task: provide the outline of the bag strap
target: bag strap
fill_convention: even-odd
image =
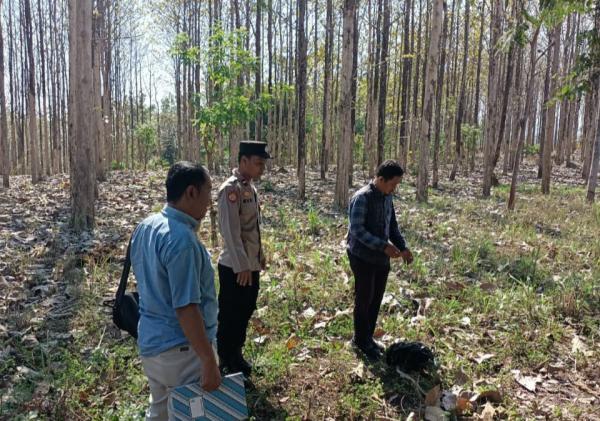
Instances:
[[[126,288],[131,265],[130,251],[133,234],[131,235],[127,248],[126,256],[121,277],[118,288],[116,293],[115,304],[119,305],[125,293]]]

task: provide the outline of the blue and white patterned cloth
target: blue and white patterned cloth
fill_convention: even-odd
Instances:
[[[203,421],[207,420],[214,421],[221,420],[228,421],[248,419],[248,412],[244,382],[244,376],[240,373],[223,377],[221,385],[218,389],[212,392],[205,392],[197,382],[172,389],[169,396],[169,410],[170,418],[179,421]]]

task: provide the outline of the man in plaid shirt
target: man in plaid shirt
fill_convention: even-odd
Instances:
[[[347,252],[355,280],[354,330],[353,345],[361,351],[371,360],[379,359],[383,352],[383,347],[373,339],[378,314],[385,289],[390,268],[390,258],[402,257],[408,265],[414,260],[398,227],[394,209],[392,193],[401,181],[404,171],[398,163],[392,160],[387,160],[378,167],[375,179],[355,193],[350,202],[349,209],[350,222],[347,238]]]

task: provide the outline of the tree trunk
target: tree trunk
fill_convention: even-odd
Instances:
[[[32,36],[32,22],[30,4],[30,0],[24,0],[24,13],[27,48],[28,88],[27,108],[29,135],[30,154],[31,172],[31,179],[34,184],[40,181],[41,176],[40,172],[39,141],[37,123],[37,117],[35,99],[36,101],[36,88],[35,71],[34,56]]]
[[[542,162],[542,181],[541,190],[543,194],[550,194],[550,187],[552,164],[551,156],[552,154],[554,141],[555,119],[556,105],[553,101],[548,108],[548,113],[545,130],[545,137],[544,152]],[[561,27],[558,25],[553,30],[553,51],[551,87],[552,96],[554,96],[558,85],[556,79],[558,75],[559,64]]]
[[[331,130],[331,116],[330,103],[332,79],[332,61],[333,39],[333,9],[332,0],[327,0],[326,11],[325,48],[324,80],[322,118],[323,118],[322,139],[320,162],[320,171],[321,180],[325,180],[326,174],[328,170],[331,140],[330,136]]]
[[[400,126],[398,144],[398,148],[399,154],[398,159],[402,167],[406,170],[408,155],[408,140],[407,136],[408,132],[409,94],[411,74],[412,59],[410,56],[411,49],[410,44],[410,27],[411,5],[411,0],[405,0],[404,21],[403,46],[402,84],[401,85],[401,109]]]
[[[447,50],[449,48],[446,44],[448,29],[448,24],[447,5],[445,1],[443,5],[444,11],[444,20],[442,32],[442,39],[444,44],[442,45],[440,63],[438,73],[435,110],[435,132],[432,167],[432,187],[436,189],[438,188],[439,180],[439,152],[441,131],[442,119],[442,103],[445,71]]]
[[[106,180],[106,152],[104,139],[104,117],[102,111],[102,80],[101,82],[103,72],[102,57],[104,56],[103,45],[103,35],[102,31],[104,15],[104,0],[98,0],[93,18],[93,38],[92,42],[94,81],[93,85],[94,105],[93,110],[94,114],[93,119],[95,123],[94,132],[95,130],[96,152],[96,174],[97,180],[101,182]]]
[[[491,32],[488,73],[488,95],[487,99],[486,128],[484,152],[483,197],[489,197],[491,192],[493,165],[493,158],[495,142],[494,137],[496,133],[496,123],[494,118],[497,106],[497,96],[498,88],[497,83],[499,79],[499,71],[498,67],[496,45],[499,39],[501,31],[501,19],[502,5],[501,0],[493,0],[491,12]]]
[[[592,159],[590,165],[590,169],[587,186],[587,194],[586,198],[589,203],[593,203],[595,199],[595,192],[598,180],[598,174],[600,163],[600,75],[597,71],[592,77],[591,83],[592,87],[593,109],[592,116],[593,126],[595,126],[595,139],[593,145]],[[595,13],[594,26],[595,37],[600,36],[600,6],[597,6]],[[600,48],[597,44],[592,47],[596,58],[600,52]],[[598,41],[597,37],[596,42]]]
[[[422,5],[423,1],[419,0],[419,22],[416,34],[417,41],[416,50],[413,50],[413,54],[416,56],[415,69],[412,88],[412,104],[413,111],[411,123],[410,146],[410,150],[412,154],[412,162],[415,162],[417,155],[418,147],[421,141],[419,134],[420,128],[422,124],[423,103],[420,108],[418,103],[420,83],[422,78],[421,73],[421,55],[422,45],[423,9]],[[414,13],[415,11],[413,7],[413,47],[414,45],[415,30]],[[424,68],[422,72],[426,72]],[[411,163],[409,162],[407,166]]]
[[[596,127],[595,140],[593,146],[592,160],[591,161],[587,185],[587,194],[586,198],[588,202],[593,203],[595,199],[595,193],[598,181],[598,175],[600,160],[600,115],[597,113],[600,108],[600,88],[599,90],[600,81],[596,81],[595,86],[596,93],[595,96],[596,110],[595,114]]]
[[[256,3],[256,11],[255,34],[255,51],[257,62],[255,77],[255,97],[257,100],[260,98],[262,89],[261,84],[262,63],[261,54],[261,20],[262,0],[258,0]],[[255,128],[255,141],[262,141],[262,110],[259,110],[256,117]]]
[[[388,51],[390,27],[390,19],[389,0],[383,0],[383,27],[381,45],[379,69],[380,70],[379,85],[379,95],[378,99],[379,103],[377,131],[377,166],[381,165],[384,159],[385,134],[386,118],[387,78],[388,74]]]
[[[352,101],[353,70],[354,40],[354,34],[357,5],[357,0],[344,0],[343,17],[343,36],[342,41],[343,45],[341,79],[340,108],[341,131],[342,131],[338,149],[336,180],[335,197],[334,205],[339,209],[346,209],[348,204],[348,199],[349,181],[351,169],[351,158],[353,146],[353,142],[354,128],[352,124],[352,109],[354,105]]]
[[[477,62],[476,79],[476,83],[474,99],[474,106],[473,115],[472,119],[475,126],[479,127],[480,98],[481,80],[482,53],[483,49],[484,28],[485,18],[485,4],[483,1],[481,4],[481,21],[479,37],[478,54]]]
[[[425,93],[423,105],[423,114],[421,125],[419,156],[419,163],[417,179],[417,190],[416,197],[419,202],[426,202],[428,198],[428,171],[429,149],[431,134],[433,112],[433,96],[435,91],[437,76],[439,53],[440,34],[443,15],[443,0],[435,0],[433,6],[431,24],[431,36],[428,50],[427,65],[425,73]]]
[[[593,103],[593,96],[589,92],[585,94],[584,109],[584,114],[582,140],[581,155],[580,157],[583,162],[581,175],[583,179],[587,181],[589,174],[589,170],[591,163],[591,158],[592,154],[588,152],[593,142],[592,117],[592,113],[594,108]]]
[[[3,188],[9,188],[10,184],[9,180],[10,174],[10,157],[8,133],[5,93],[4,81],[5,79],[4,54],[4,44],[2,23],[2,19],[0,19],[0,99],[0,150],[1,160],[0,164],[2,169],[1,174],[3,178]],[[0,0],[0,10],[2,10],[3,0]]]
[[[71,149],[71,172],[70,177],[71,183],[72,213],[71,224],[76,231],[92,229],[94,225],[95,175],[95,161],[94,139],[89,135],[93,128],[92,114],[93,89],[92,46],[92,2],[73,0],[69,0],[69,85],[69,138]]]
[[[531,100],[534,94],[535,86],[533,82],[535,78],[536,55],[537,47],[537,43],[540,29],[538,27],[532,38],[530,50],[530,60],[529,73],[527,83],[527,90],[525,102],[525,109],[519,120],[520,129],[519,132],[519,137],[517,141],[517,146],[513,166],[510,193],[509,192],[508,208],[510,211],[514,210],[519,169],[523,147],[525,140],[525,130],[526,122],[530,112],[530,108],[533,102]]]
[[[112,55],[111,34],[110,3],[105,3],[103,11],[103,43],[102,50],[104,53],[103,82],[102,109],[103,117],[102,121],[104,128],[104,137],[103,141],[105,150],[105,168],[109,169],[113,158],[112,137],[113,118],[111,89],[110,82],[111,75]],[[158,137],[160,143],[160,131]],[[160,155],[160,146],[159,148],[159,157]]]
[[[539,134],[539,141],[538,170],[537,178],[542,179],[542,166],[544,154],[546,131],[545,131],[548,112],[546,105],[550,98],[551,71],[552,53],[551,47],[550,45],[546,54],[546,69],[545,73],[543,94],[541,106],[540,105],[541,114]]]
[[[456,119],[455,150],[455,154],[453,166],[450,176],[450,181],[454,181],[455,179],[458,167],[462,159],[462,124],[465,107],[466,81],[468,58],[468,42],[470,19],[470,1],[466,0],[465,5],[464,39],[463,62],[462,64],[461,83],[458,107]]]
[[[366,110],[366,128],[364,145],[366,162],[368,170],[369,177],[373,178],[375,168],[377,164],[377,127],[379,119],[378,114],[379,109],[377,108],[379,88],[379,81],[380,73],[378,72],[380,60],[381,46],[382,0],[378,0],[377,5],[377,21],[376,25],[373,29],[373,33],[370,37],[369,47],[371,51],[369,61],[368,72]],[[375,39],[375,45],[373,45],[373,39]]]
[[[297,172],[299,184],[298,197],[301,201],[305,199],[305,193],[306,183],[305,179],[306,173],[306,113],[306,95],[307,73],[307,40],[305,32],[306,12],[307,0],[298,0],[298,6],[297,33],[297,61],[298,65],[297,78],[297,98],[298,120],[298,165]]]

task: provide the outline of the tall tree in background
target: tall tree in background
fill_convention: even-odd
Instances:
[[[558,84],[557,79],[560,61],[560,51],[561,25],[559,24],[552,29],[552,63],[550,89],[551,95],[547,110],[546,127],[542,128],[545,132],[544,150],[542,160],[542,177],[541,190],[543,194],[550,194],[550,185],[552,165],[552,161],[551,157],[553,152],[555,124],[556,102],[553,97],[555,96]]]
[[[255,76],[255,97],[257,101],[260,98],[262,89],[261,80],[262,67],[261,52],[261,32],[262,10],[262,4],[263,0],[256,0],[256,13],[255,36],[255,50],[257,62]],[[255,141],[262,141],[262,122],[263,117],[262,110],[258,110],[255,125]]]
[[[417,178],[417,188],[416,197],[419,202],[426,202],[428,199],[428,172],[429,150],[433,124],[433,96],[435,92],[437,77],[439,54],[440,34],[442,25],[443,13],[443,0],[434,0],[432,11],[431,28],[431,36],[428,51],[425,78],[423,110],[423,114],[421,122],[419,154],[419,162]]]
[[[489,197],[491,193],[493,170],[493,156],[495,148],[496,124],[495,116],[498,105],[497,97],[499,88],[497,83],[500,79],[500,74],[497,44],[501,34],[502,16],[502,0],[492,0],[490,22],[491,30],[489,50],[488,81],[487,109],[486,118],[486,129],[484,141],[484,150],[483,163],[484,167],[483,176],[483,197]]]
[[[447,5],[445,1],[443,5],[444,13],[442,35],[441,55],[440,60],[436,92],[435,115],[435,134],[433,151],[432,170],[432,187],[437,189],[439,181],[439,154],[442,118],[442,104],[444,80],[446,65],[446,59],[447,51],[446,42],[448,30],[448,20]]]
[[[402,55],[403,59],[402,70],[401,97],[401,105],[400,124],[398,144],[398,159],[402,167],[406,169],[408,153],[408,133],[409,95],[412,60],[410,42],[410,27],[411,5],[412,0],[405,0],[404,5],[404,13],[403,50]]]
[[[587,184],[587,193],[586,198],[589,203],[593,203],[595,199],[596,187],[597,187],[600,162],[600,4],[597,3],[594,18],[594,24],[593,31],[588,35],[589,49],[589,56],[591,64],[590,78],[592,109],[592,116],[595,123],[595,137],[593,140],[593,149],[592,156]]]
[[[514,210],[516,195],[517,183],[523,147],[525,140],[525,126],[533,103],[532,99],[535,87],[535,74],[537,59],[537,44],[540,31],[539,25],[535,30],[530,45],[530,58],[529,73],[526,86],[527,90],[525,102],[525,109],[519,120],[520,129],[519,132],[517,148],[513,165],[511,184],[508,202],[507,206],[509,210]]]
[[[463,149],[462,142],[462,126],[465,109],[466,95],[466,84],[469,42],[470,8],[470,0],[465,0],[465,12],[464,35],[463,61],[462,66],[460,92],[458,100],[458,108],[456,117],[455,134],[455,153],[453,165],[450,176],[450,180],[454,182],[458,167],[461,162]]]
[[[387,87],[388,73],[388,56],[390,25],[390,13],[389,0],[383,0],[383,26],[381,38],[381,46],[379,60],[379,83],[378,106],[377,141],[377,167],[384,161],[385,134],[386,112]]]
[[[31,171],[31,179],[34,184],[40,181],[41,173],[40,169],[39,148],[39,143],[37,124],[36,101],[36,85],[35,74],[34,51],[32,36],[32,23],[30,1],[24,0],[24,23],[27,47],[27,55],[28,75],[27,84],[28,88],[27,105],[29,136]]]
[[[1,160],[0,165],[2,170],[1,174],[3,178],[3,187],[8,188],[10,184],[9,180],[10,174],[10,156],[8,134],[9,134],[8,130],[6,110],[6,104],[4,80],[5,71],[4,62],[4,42],[2,25],[2,21],[0,18],[0,148]],[[3,8],[3,0],[0,0],[0,12]]]
[[[298,199],[305,200],[306,153],[306,96],[307,74],[307,39],[305,31],[307,0],[298,0],[297,36],[297,64],[298,68],[296,76],[297,80],[296,86],[298,119],[298,153],[297,172],[299,184],[298,195]]]
[[[346,209],[348,203],[350,174],[352,167],[352,160],[351,156],[353,147],[354,127],[352,120],[352,113],[354,106],[352,99],[352,92],[354,83],[353,74],[355,27],[358,0],[344,0],[343,16],[342,57],[341,83],[340,102],[340,118],[341,136],[338,148],[336,182],[334,204],[339,209]]]
[[[593,95],[596,102],[596,110],[595,114],[596,118],[596,122],[595,139],[594,139],[592,156],[589,175],[587,182],[587,192],[586,199],[589,203],[593,203],[595,199],[595,194],[598,181],[598,176],[600,164],[600,115],[598,111],[600,110],[600,76],[597,76],[594,85],[594,91]]]
[[[332,0],[327,0],[326,11],[325,44],[324,82],[323,93],[322,119],[323,121],[321,150],[320,157],[320,175],[322,180],[324,180],[328,169],[330,149],[331,145],[331,110],[330,101],[331,97],[332,75],[333,33],[333,9]]]
[[[93,115],[93,100],[92,35],[92,1],[69,0],[69,129],[69,138],[71,149],[71,171],[70,175],[71,185],[72,213],[71,223],[76,232],[94,228],[94,223],[95,182],[96,178],[95,169],[95,139],[91,135],[94,126]]]

